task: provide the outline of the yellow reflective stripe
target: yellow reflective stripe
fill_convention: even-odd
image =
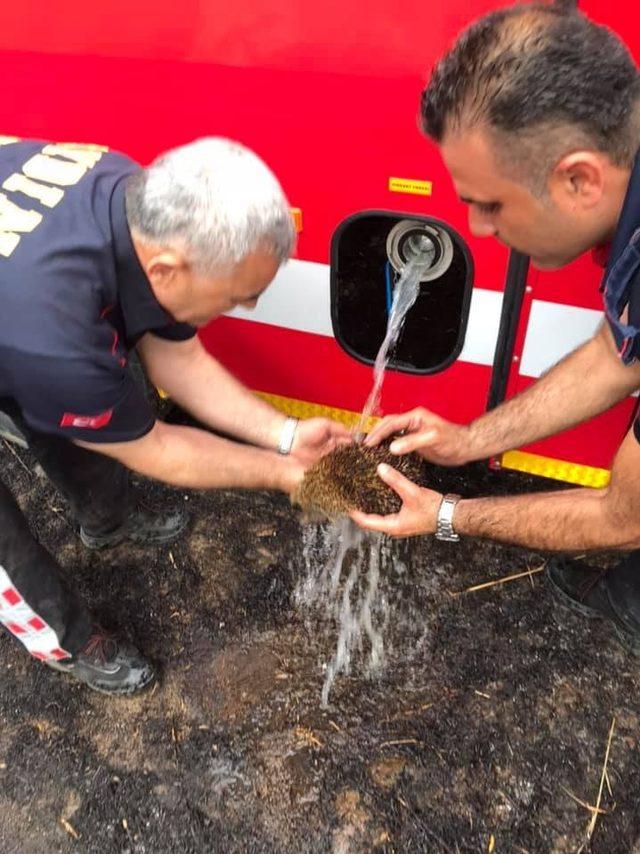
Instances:
[[[502,455],[501,462],[502,467],[583,486],[598,488],[606,486],[611,478],[609,470],[564,461],[520,451],[511,451]],[[353,427],[357,425],[360,415],[356,412],[262,392],[256,392],[257,395],[285,414],[298,418],[327,417]],[[372,416],[367,425],[367,433],[379,419]]]
[[[500,458],[501,467],[587,487],[601,488],[607,485],[611,479],[609,470],[569,462],[521,451],[509,451]],[[317,403],[256,391],[255,394],[286,415],[299,418],[326,417],[342,423],[349,427],[354,427],[358,424],[360,413]],[[366,433],[381,419],[372,416],[367,422]],[[161,396],[165,397],[166,393],[160,392]]]
[[[333,407],[322,404],[304,401],[262,392],[254,392],[261,398],[269,403],[275,408],[287,415],[299,418],[326,417],[342,423],[349,427],[356,427],[360,417],[360,413]],[[370,431],[380,418],[370,417],[366,425],[366,432]]]
[[[587,487],[600,488],[604,487],[610,482],[610,474],[608,470],[556,459],[516,450],[504,453],[499,461],[502,467],[561,481]]]

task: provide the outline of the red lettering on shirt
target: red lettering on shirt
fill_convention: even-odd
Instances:
[[[90,416],[71,413],[64,413],[60,422],[60,427],[72,427],[84,429],[99,429],[104,427],[110,423],[113,415],[113,410],[111,409],[97,415]]]

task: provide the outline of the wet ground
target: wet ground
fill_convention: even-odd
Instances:
[[[638,664],[613,643],[610,630],[557,608],[540,574],[481,591],[456,594],[472,585],[542,565],[544,555],[472,540],[456,545],[421,539],[402,547],[408,570],[391,585],[396,594],[386,635],[392,648],[387,669],[376,680],[357,673],[337,678],[327,711],[319,708],[324,666],[334,650],[335,628],[294,607],[293,595],[301,570],[302,532],[298,516],[282,496],[249,492],[183,493],[142,485],[147,499],[186,502],[194,517],[190,534],[171,548],[147,551],[126,545],[98,555],[83,549],[66,520],[63,502],[34,470],[27,452],[0,443],[0,467],[42,541],[51,549],[106,625],[122,629],[163,667],[163,683],[140,699],[112,700],[93,693],[28,658],[9,636],[0,635],[0,852],[13,852],[323,852],[379,851],[628,852],[640,850],[640,792]],[[616,720],[601,808],[590,844],[585,834],[592,814],[584,805],[596,802],[612,718]],[[513,484],[511,477],[471,470],[468,491],[506,490]]]

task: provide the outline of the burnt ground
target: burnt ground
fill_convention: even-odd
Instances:
[[[618,648],[605,624],[588,622],[555,606],[541,574],[478,592],[451,596],[469,585],[541,565],[542,555],[474,540],[455,545],[417,539],[404,547],[409,568],[387,630],[395,651],[378,680],[354,674],[338,677],[326,711],[320,708],[323,667],[334,649],[334,629],[313,630],[291,599],[300,569],[301,525],[285,498],[271,494],[228,491],[186,494],[144,483],[141,491],[152,500],[186,501],[194,516],[190,534],[170,549],[144,550],[127,545],[97,555],[83,549],[67,522],[62,501],[43,478],[36,475],[28,453],[18,450],[26,469],[4,443],[0,445],[1,470],[42,540],[53,552],[106,625],[120,628],[162,665],[163,683],[142,698],[122,700],[104,698],[30,660],[8,635],[0,636],[0,852],[267,852],[434,851],[570,852],[584,848],[590,813],[570,796],[595,804],[611,720],[617,719],[607,768],[612,795],[606,789],[590,849],[601,853],[640,851],[638,663]],[[507,491],[515,481],[477,468],[469,473],[468,491]],[[419,622],[420,643],[407,643],[403,635]]]

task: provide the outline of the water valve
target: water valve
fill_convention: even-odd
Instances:
[[[432,217],[421,217],[416,214],[374,210],[357,212],[341,222],[334,232],[331,247],[331,307],[332,327],[337,341],[349,355],[367,364],[373,364],[387,330],[388,313],[393,292],[410,262],[413,269],[417,266],[421,284],[416,301],[408,312],[402,333],[390,357],[388,369],[419,374],[433,374],[444,370],[455,361],[463,347],[473,283],[473,260],[464,240],[450,224]]]
[[[453,242],[448,232],[436,226],[415,220],[404,219],[398,222],[389,232],[386,243],[387,257],[397,273],[401,274],[407,262],[418,259],[421,270],[420,282],[429,282],[441,277],[447,272],[453,260],[454,252]]]

